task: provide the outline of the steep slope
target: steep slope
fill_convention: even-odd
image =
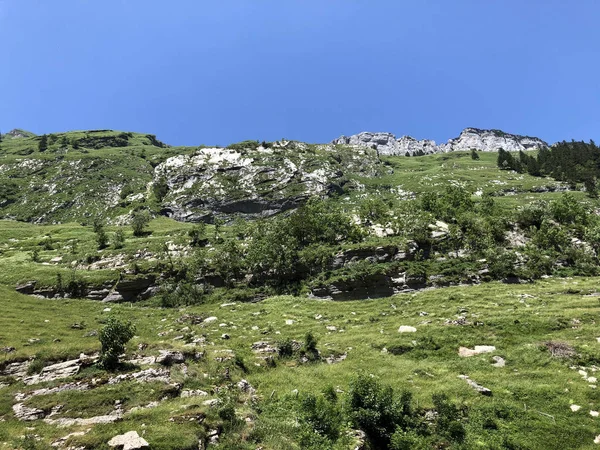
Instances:
[[[514,151],[536,149],[548,147],[547,143],[538,138],[507,133],[500,130],[485,130],[474,128],[465,128],[458,138],[451,139],[446,143],[438,145],[432,140],[417,140],[409,136],[403,136],[397,139],[392,133],[378,133],[364,132],[350,136],[342,136],[332,141],[333,145],[347,145],[367,147],[377,149],[380,154],[398,156],[418,156],[435,153],[442,153],[454,151],[468,151],[472,149],[491,152],[501,148],[508,151]]]

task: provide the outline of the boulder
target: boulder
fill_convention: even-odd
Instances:
[[[400,326],[398,330],[399,333],[413,333],[417,331],[418,330],[414,327],[410,326]]]
[[[141,437],[139,435],[136,431],[131,431],[124,434],[113,437],[108,443],[109,446],[124,450],[130,450],[149,449],[149,445],[147,441]]]
[[[471,349],[464,347],[459,347],[459,356],[464,357],[469,357],[477,355],[484,353],[490,353],[496,350],[496,346],[490,346],[481,345],[473,347],[475,349]]]
[[[37,282],[38,281],[28,281],[30,282],[23,283],[16,286],[16,291],[22,294],[28,295],[32,295],[34,292]]]
[[[185,362],[185,357],[182,353],[178,351],[166,350],[160,350],[159,355],[156,359],[156,362],[161,365],[170,366],[174,364],[180,364]]]

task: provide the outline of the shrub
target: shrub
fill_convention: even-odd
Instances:
[[[206,224],[202,222],[196,225],[188,231],[188,235],[190,239],[190,246],[201,246],[206,245],[207,241],[206,236]]]
[[[137,237],[143,236],[145,232],[144,230],[148,225],[151,219],[150,214],[147,210],[140,210],[133,213],[132,223],[133,235]]]
[[[99,251],[107,247],[108,245],[108,236],[103,227],[99,227],[96,233],[96,240],[98,247]]]
[[[152,186],[153,192],[157,200],[160,202],[164,199],[168,192],[169,187],[168,186],[166,179],[164,177],[160,177]]]
[[[292,340],[290,338],[286,338],[277,344],[278,354],[281,358],[288,358],[293,356],[294,352],[294,348]]]
[[[100,330],[99,337],[101,348],[99,362],[100,366],[108,370],[115,369],[119,363],[119,357],[125,350],[126,343],[133,338],[135,331],[135,327],[130,321],[123,322],[116,318],[110,317],[107,321],[106,325]]]
[[[115,249],[120,249],[124,247],[125,239],[125,234],[123,230],[122,229],[118,229],[115,233],[113,239],[113,245]]]
[[[328,439],[334,442],[339,438],[341,428],[344,422],[344,418],[341,407],[337,404],[337,398],[322,395],[318,396],[308,394],[302,399],[300,408],[302,420],[306,422],[315,432]]]
[[[393,389],[389,386],[383,386],[374,378],[365,375],[361,375],[351,384],[349,396],[349,407],[351,420],[355,426],[364,431],[376,448],[387,448],[390,442],[391,437],[400,421],[400,411],[394,399],[394,394]]]
[[[309,360],[315,360],[319,359],[319,352],[317,348],[317,340],[312,333],[313,332],[308,332],[305,337],[304,347],[304,351],[306,356]]]

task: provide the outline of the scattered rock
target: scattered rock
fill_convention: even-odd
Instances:
[[[15,416],[18,420],[25,421],[32,421],[42,419],[46,416],[46,412],[40,409],[34,408],[30,408],[25,406],[21,403],[16,403],[18,404],[14,404],[12,408]]]
[[[156,362],[161,365],[170,366],[174,364],[180,364],[185,362],[185,356],[181,352],[169,350],[160,350],[159,355],[156,359]]]
[[[273,347],[269,342],[265,341],[260,341],[253,344],[252,345],[252,350],[256,353],[276,353],[278,352],[277,348]]]
[[[581,408],[581,406],[573,404],[571,406],[570,404],[570,409],[574,412],[576,412],[580,410]]]
[[[219,319],[218,318],[214,316],[212,316],[205,319],[204,319],[203,323],[207,323],[207,324],[215,322]]]
[[[492,364],[492,366],[497,367],[505,367],[506,362],[505,361],[502,357],[498,356],[494,356],[493,358],[494,364]]]
[[[460,347],[459,350],[459,356],[464,357],[469,357],[480,354],[493,352],[497,349],[496,348],[495,346],[487,346],[482,345],[478,346],[475,346],[474,349],[470,349],[465,347]]]
[[[75,360],[71,360],[56,364],[44,367],[39,374],[24,378],[23,380],[26,385],[31,385],[43,382],[66,378],[75,375],[79,372],[80,368],[84,362],[80,359]]]
[[[183,398],[196,397],[207,396],[210,395],[206,392],[202,390],[183,390],[180,395]]]
[[[113,437],[108,443],[109,446],[124,450],[128,450],[149,449],[149,445],[147,441],[138,435],[137,431],[131,431],[124,434]]]
[[[251,394],[251,395],[255,394],[256,390],[255,389],[247,380],[243,379],[237,383],[237,386],[239,390],[245,393]]]
[[[417,331],[418,330],[414,327],[410,326],[400,326],[398,330],[399,333],[413,333]]]
[[[344,361],[347,357],[347,353],[342,354],[337,356],[335,355],[330,355],[329,357],[325,358],[325,361],[329,364],[333,364],[338,363]]]
[[[125,381],[148,382],[159,382],[170,383],[170,372],[166,369],[152,369],[152,368],[137,372],[118,375],[109,379],[108,384],[117,384]]]
[[[465,380],[469,386],[470,386],[475,390],[483,395],[488,396],[492,396],[492,391],[489,389],[477,383],[469,378],[468,376],[464,375],[459,375],[458,377]]]

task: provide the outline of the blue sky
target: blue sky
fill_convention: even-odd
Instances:
[[[324,143],[340,135],[367,131],[387,131],[443,141],[456,136],[464,127],[499,128],[509,132],[538,136],[550,142],[565,139],[600,139],[600,2],[593,0],[414,0],[55,0],[0,0],[0,129],[4,132],[17,126],[38,133],[105,128],[152,133],[174,145],[224,145],[245,139],[272,140],[283,138]]]

